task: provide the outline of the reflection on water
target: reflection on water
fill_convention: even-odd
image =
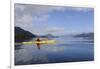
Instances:
[[[40,45],[40,51],[35,44],[28,44],[30,45],[25,44],[18,46],[21,48],[17,50],[16,48],[15,53],[15,64],[18,65],[34,64],[50,63],[64,62],[68,62],[81,61],[90,61],[94,59],[94,52],[93,54],[94,50],[93,52],[94,48],[93,50],[94,46],[93,48],[94,45],[92,40],[86,40],[79,38],[61,37],[63,38],[59,37],[61,38],[56,38],[54,39],[58,42],[54,44],[46,44]]]

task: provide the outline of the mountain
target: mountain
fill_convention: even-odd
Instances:
[[[94,39],[94,33],[92,32],[88,33],[84,33],[75,35],[74,37],[78,37],[86,39]]]
[[[50,38],[57,38],[59,36],[55,36],[51,34],[45,34],[47,35],[43,35],[39,37]]]
[[[19,27],[15,27],[15,42],[21,42],[29,40],[35,37],[37,36],[28,31],[24,30],[23,29]]]

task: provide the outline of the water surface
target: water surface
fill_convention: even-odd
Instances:
[[[27,44],[29,45],[25,44],[17,46],[19,47],[19,48],[15,50],[15,65],[20,65],[33,64],[37,64],[52,63],[66,62],[70,62],[83,61],[92,61],[94,58],[94,47],[93,40],[88,40],[80,38],[66,37],[61,37],[57,38],[52,38],[56,40],[56,43],[54,44],[45,44],[40,46],[40,51],[35,44]],[[31,40],[32,41],[35,39]]]

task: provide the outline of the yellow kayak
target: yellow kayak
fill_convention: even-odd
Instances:
[[[43,40],[39,41],[28,42],[16,43],[19,44],[53,44],[57,41],[53,40]]]
[[[43,40],[41,41],[35,41],[32,43],[37,44],[50,44],[55,43],[55,40]]]

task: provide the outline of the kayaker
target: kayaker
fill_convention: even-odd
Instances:
[[[42,41],[38,38],[35,40],[38,42]]]

